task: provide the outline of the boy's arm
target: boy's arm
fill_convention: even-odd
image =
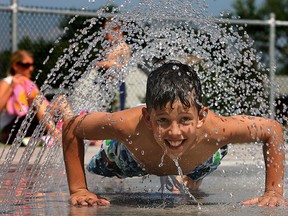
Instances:
[[[285,151],[285,145],[283,135],[282,126],[278,122],[270,120],[263,120],[264,121],[268,121],[268,123],[264,125],[254,125],[255,130],[258,130],[258,134],[262,126],[263,135],[255,136],[260,138],[263,142],[263,157],[264,155],[266,173],[265,180],[265,191],[263,196],[257,197],[243,202],[244,205],[249,205],[258,204],[258,206],[265,206],[274,207],[280,205],[288,205],[287,201],[283,198],[283,183],[284,173]]]
[[[70,201],[72,205],[81,205],[85,206],[90,205],[109,205],[109,202],[105,199],[98,196],[88,191],[84,167],[84,145],[83,138],[89,139],[89,138],[93,139],[96,138],[91,135],[91,128],[93,128],[93,123],[89,124],[91,122],[85,119],[86,115],[83,116],[77,116],[71,119],[64,122],[62,135],[64,160],[66,168],[68,182],[70,193]]]
[[[249,205],[258,204],[258,206],[267,206],[274,207],[280,205],[286,205],[287,203],[283,196],[284,161],[285,159],[285,147],[283,135],[282,126],[278,122],[274,120],[257,117],[247,116],[235,116],[226,118],[218,117],[221,121],[216,122],[223,122],[222,126],[225,128],[225,143],[236,143],[261,142],[263,143],[263,152],[265,163],[266,170],[265,187],[265,191],[263,195],[243,202],[243,205]]]

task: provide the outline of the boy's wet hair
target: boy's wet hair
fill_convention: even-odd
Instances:
[[[201,84],[198,76],[195,70],[190,66],[181,63],[177,61],[170,61],[166,62],[159,67],[154,70],[149,74],[147,82],[146,97],[146,105],[149,112],[151,109],[164,108],[169,102],[172,109],[173,102],[179,99],[184,106],[184,107],[189,108],[192,106],[191,101],[195,105],[198,111],[199,111],[202,105],[202,95]]]

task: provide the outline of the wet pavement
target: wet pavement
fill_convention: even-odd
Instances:
[[[241,202],[245,200],[261,194],[264,189],[264,164],[261,158],[261,148],[250,145],[240,145],[229,149],[230,153],[225,157],[220,167],[213,173],[204,179],[201,190],[193,193],[200,205],[196,204],[187,194],[174,194],[166,190],[163,194],[159,191],[160,185],[159,177],[151,175],[144,178],[140,177],[129,178],[122,180],[115,178],[105,178],[87,173],[87,180],[90,190],[108,199],[111,203],[111,207],[74,207],[69,205],[68,200],[68,190],[66,182],[61,185],[61,196],[52,185],[47,189],[32,199],[25,200],[17,204],[11,204],[8,211],[6,211],[6,215],[140,215],[165,215],[169,214],[178,215],[211,215],[215,216],[220,215],[269,215],[274,216],[283,215],[288,215],[288,207],[278,207],[273,209],[266,207],[262,208],[254,206],[242,206]],[[90,157],[97,151],[98,147],[89,147],[85,159],[86,164]],[[285,185],[287,185],[287,167],[285,173]],[[287,192],[287,186],[285,186],[285,192]]]

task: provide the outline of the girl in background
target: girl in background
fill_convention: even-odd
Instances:
[[[61,136],[60,129],[57,125],[57,120],[53,115],[57,113],[59,115],[65,111],[68,115],[70,110],[67,104],[63,97],[56,99],[54,103],[49,103],[43,94],[39,90],[36,84],[31,79],[34,68],[34,59],[32,54],[25,50],[18,50],[12,54],[10,64],[11,64],[6,77],[0,81],[0,142],[5,143],[12,143],[16,137],[21,125],[29,111],[31,107],[36,111],[36,115],[33,118],[25,136],[30,137],[42,118],[46,131],[54,138],[58,137],[60,140]]]

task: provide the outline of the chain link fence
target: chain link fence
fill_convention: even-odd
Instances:
[[[55,51],[51,54],[50,50],[55,46],[57,40],[62,37],[65,31],[65,23],[74,16],[81,17],[89,17],[93,16],[93,12],[83,12],[81,9],[77,10],[69,10],[37,8],[19,7],[16,9],[7,3],[0,5],[0,30],[1,34],[0,47],[0,63],[2,68],[0,68],[0,78],[5,76],[8,65],[11,52],[18,48],[30,50],[35,55],[35,66],[37,71],[44,71],[49,68],[49,64],[42,65],[45,60],[49,56],[51,64],[55,63],[55,59],[59,57],[60,53]],[[270,71],[274,72],[270,75],[270,79],[274,82],[278,84],[279,90],[279,95],[272,88],[270,106],[276,112],[280,112],[284,109],[283,106],[288,106],[288,76],[283,75],[279,76],[275,76],[275,74],[278,56],[283,54],[274,51],[275,46],[285,46],[287,43],[287,38],[275,38],[275,34],[271,29],[277,30],[278,26],[284,27],[288,26],[287,22],[279,21],[270,19],[265,21],[249,20],[228,20],[231,25],[241,25],[245,24],[252,25],[263,25],[270,29],[271,37],[267,43],[270,44],[269,58],[270,64]],[[136,67],[133,73],[127,78],[126,83],[127,88],[126,107],[130,107],[143,101],[145,93],[145,86],[147,75]],[[282,103],[277,103],[279,98]],[[41,86],[41,75],[39,81]]]
[[[25,12],[22,12],[18,13],[18,18],[17,41],[19,42],[25,38],[25,37],[29,38],[33,41],[39,40],[42,39],[49,41],[55,41],[58,36],[62,34],[62,32],[60,28],[59,30],[59,25],[64,16],[63,15],[49,14],[41,14]]]
[[[11,13],[7,11],[1,11],[0,14],[0,18],[1,22],[0,27],[1,34],[0,47],[1,51],[7,50],[11,50],[12,45],[11,36],[11,29],[12,25],[11,18]]]

